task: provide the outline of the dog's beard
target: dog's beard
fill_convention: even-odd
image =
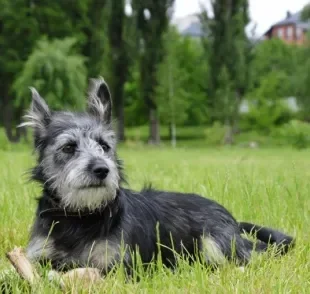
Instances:
[[[61,173],[57,177],[52,183],[52,187],[56,190],[59,197],[61,206],[73,210],[87,208],[91,210],[101,207],[106,206],[107,204],[115,199],[119,185],[119,176],[117,168],[114,162],[110,159],[106,159],[106,162],[109,168],[109,173],[104,181],[97,181],[93,179],[85,167],[87,166],[88,162],[87,158],[83,159],[80,158],[78,162],[73,163],[69,166]]]
[[[107,186],[105,187],[97,187],[78,189],[71,189],[67,191],[62,192],[61,202],[63,206],[73,210],[81,209],[86,208],[93,210],[97,208],[106,206],[108,203],[115,199],[117,191],[116,187]]]

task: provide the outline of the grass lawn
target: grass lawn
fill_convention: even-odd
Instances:
[[[229,209],[237,219],[272,226],[297,237],[297,247],[283,258],[272,259],[265,256],[255,257],[243,274],[232,265],[228,265],[213,273],[196,265],[190,268],[185,263],[174,273],[161,268],[152,276],[142,275],[140,283],[125,283],[120,270],[113,276],[108,276],[100,286],[91,293],[309,293],[310,283],[310,151],[275,150],[223,149],[157,149],[141,147],[131,148],[122,147],[119,152],[125,163],[125,168],[131,188],[138,189],[146,182],[152,182],[156,188],[199,193],[216,200]],[[9,267],[4,254],[15,246],[25,246],[35,210],[35,199],[39,194],[39,187],[35,184],[27,183],[27,177],[22,173],[34,163],[30,150],[12,152],[0,151],[0,271]],[[60,293],[57,287],[44,278],[42,283],[31,293]],[[24,293],[31,290],[14,277],[10,277],[15,293]]]

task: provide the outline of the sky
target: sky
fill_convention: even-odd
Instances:
[[[310,2],[309,0],[249,0],[250,15],[252,20],[253,24],[256,23],[256,35],[262,35],[266,31],[267,31],[272,24],[285,18],[287,11],[294,13],[300,10],[307,4]],[[199,12],[201,3],[210,10],[210,0],[175,0],[175,4],[174,15],[176,18]]]

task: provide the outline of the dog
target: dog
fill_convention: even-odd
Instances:
[[[86,112],[52,111],[36,89],[31,88],[32,102],[23,125],[33,127],[34,147],[37,154],[37,163],[31,173],[31,179],[40,183],[42,188],[42,194],[38,201],[35,219],[32,227],[29,241],[26,251],[27,256],[31,261],[43,263],[49,262],[54,269],[66,271],[75,267],[96,267],[104,274],[111,271],[114,266],[122,264],[129,270],[133,268],[138,256],[145,265],[160,258],[163,265],[172,268],[176,267],[179,255],[193,262],[199,260],[207,266],[219,266],[228,261],[241,266],[248,264],[254,251],[260,253],[267,251],[270,245],[275,246],[279,253],[284,254],[294,245],[295,241],[292,237],[274,229],[244,222],[237,222],[228,210],[216,202],[199,195],[165,191],[161,191],[148,187],[136,192],[123,187],[125,182],[122,164],[117,155],[116,138],[112,125],[112,101],[109,87],[102,77],[90,80]],[[257,243],[246,237],[244,233],[253,234],[258,238]]]

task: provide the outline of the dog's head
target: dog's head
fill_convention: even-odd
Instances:
[[[34,130],[34,140],[35,148],[39,155],[38,164],[33,173],[33,178],[40,181],[46,190],[51,192],[54,197],[58,198],[62,206],[74,209],[90,208],[95,209],[113,200],[116,196],[121,176],[120,169],[116,155],[116,138],[111,126],[112,106],[110,91],[103,78],[91,80],[88,95],[88,106],[86,112],[80,113],[61,111],[51,111],[47,104],[35,89],[31,87],[32,97],[32,102],[30,110],[26,116],[26,122],[22,125],[31,126]]]

